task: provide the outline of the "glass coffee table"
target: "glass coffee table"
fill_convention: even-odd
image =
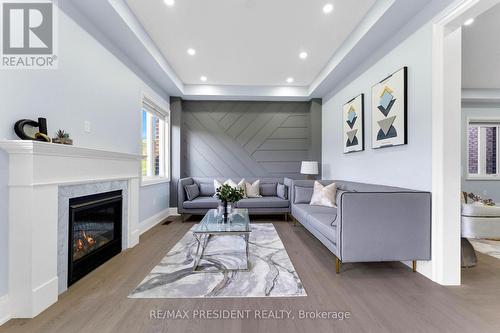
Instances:
[[[223,222],[222,214],[218,213],[218,209],[213,209],[208,211],[200,223],[193,227],[192,231],[198,244],[197,245],[196,255],[193,267],[193,272],[216,272],[239,271],[247,271],[250,269],[249,254],[249,237],[251,229],[248,209],[234,209],[233,211],[229,216],[227,222]],[[199,263],[210,240],[214,236],[241,236],[245,241],[246,264],[246,268],[211,270],[203,271],[198,269]]]

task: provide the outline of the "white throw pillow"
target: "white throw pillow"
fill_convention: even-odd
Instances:
[[[260,194],[260,180],[256,180],[253,184],[251,184],[247,182],[245,184],[246,192],[246,196],[249,198],[258,198],[262,197]]]
[[[214,197],[216,197],[217,193],[217,189],[222,186],[222,182],[221,184],[218,180],[214,179],[214,190],[215,192]]]
[[[228,179],[222,184],[228,185],[234,188],[241,189],[243,189],[243,193],[245,199],[246,198],[246,194],[245,179],[242,179],[237,185],[232,179]],[[217,195],[217,189],[222,185],[218,180],[214,179],[214,185],[215,193],[214,197],[218,196]]]
[[[238,186],[232,179],[229,179],[225,181],[224,184],[225,185],[229,185],[230,187],[235,188]]]
[[[243,191],[243,198],[247,198],[246,189],[246,184],[245,186],[246,182],[245,179],[243,179],[237,184],[237,188],[240,189],[244,190]]]
[[[330,207],[336,207],[335,201],[337,189],[335,183],[329,184],[331,185],[323,186],[320,182],[315,181],[314,186],[314,191],[309,205],[314,205]]]

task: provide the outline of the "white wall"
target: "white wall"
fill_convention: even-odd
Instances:
[[[336,179],[404,187],[419,190],[432,191],[432,26],[429,22],[394,48],[389,50],[381,59],[323,103],[322,131],[323,179]],[[371,149],[371,87],[390,74],[404,66],[408,66],[408,145],[378,149]],[[342,113],[342,105],[361,93],[365,93],[365,151],[347,154],[343,154]],[[433,277],[432,262],[419,262],[418,271],[429,278]]]
[[[323,102],[323,150],[323,179],[338,179],[379,184],[398,186],[421,190],[431,190],[431,100],[432,88],[431,84],[432,54],[432,25],[427,24],[385,55],[382,59],[350,83],[328,100]],[[403,67],[408,66],[408,145],[379,149],[371,149],[371,87],[389,74]],[[365,93],[365,151],[347,154],[343,154],[342,113],[342,105],[360,93]]]
[[[479,180],[466,180],[467,170],[467,117],[485,117],[500,118],[500,107],[464,107],[462,110],[462,189],[463,191],[476,193],[485,198],[491,198],[496,202],[500,202],[500,180],[481,181]]]
[[[12,129],[15,121],[23,118],[34,119],[40,116],[48,118],[48,127],[50,136],[59,128],[67,130],[74,140],[75,145],[131,153],[140,154],[140,98],[143,90],[163,100],[168,104],[168,97],[159,90],[149,86],[70,18],[60,10],[59,23],[59,70],[2,71],[0,78],[0,138],[18,139]],[[7,292],[7,243],[4,237],[8,234],[6,205],[7,195],[7,183],[6,156],[0,153],[0,297]],[[141,188],[140,201],[140,218],[143,220],[168,208],[169,183]],[[91,121],[92,133],[84,133],[84,121]]]

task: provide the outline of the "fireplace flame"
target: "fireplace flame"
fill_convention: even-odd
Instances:
[[[84,244],[82,240],[83,239],[78,238],[80,239],[77,239],[76,244],[77,246],[76,247],[77,251],[80,251],[84,249]]]
[[[89,246],[91,246],[95,245],[95,241],[93,237],[89,235],[87,235],[83,230],[83,236],[87,242]]]
[[[84,250],[89,247],[93,247],[96,243],[95,239],[90,235],[86,234],[86,232],[82,230],[81,235],[76,241],[76,251],[78,252]]]

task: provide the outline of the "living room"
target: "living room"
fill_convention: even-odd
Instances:
[[[2,0],[2,56],[0,84],[0,285],[0,332],[98,332],[273,331],[433,332],[437,331],[494,332],[500,330],[498,280],[487,272],[500,268],[499,259],[479,253],[479,264],[461,269],[460,224],[461,158],[464,152],[461,85],[461,42],[500,1],[438,0],[411,2],[397,0],[309,1],[94,0],[24,1]],[[492,82],[489,94],[499,90]]]

